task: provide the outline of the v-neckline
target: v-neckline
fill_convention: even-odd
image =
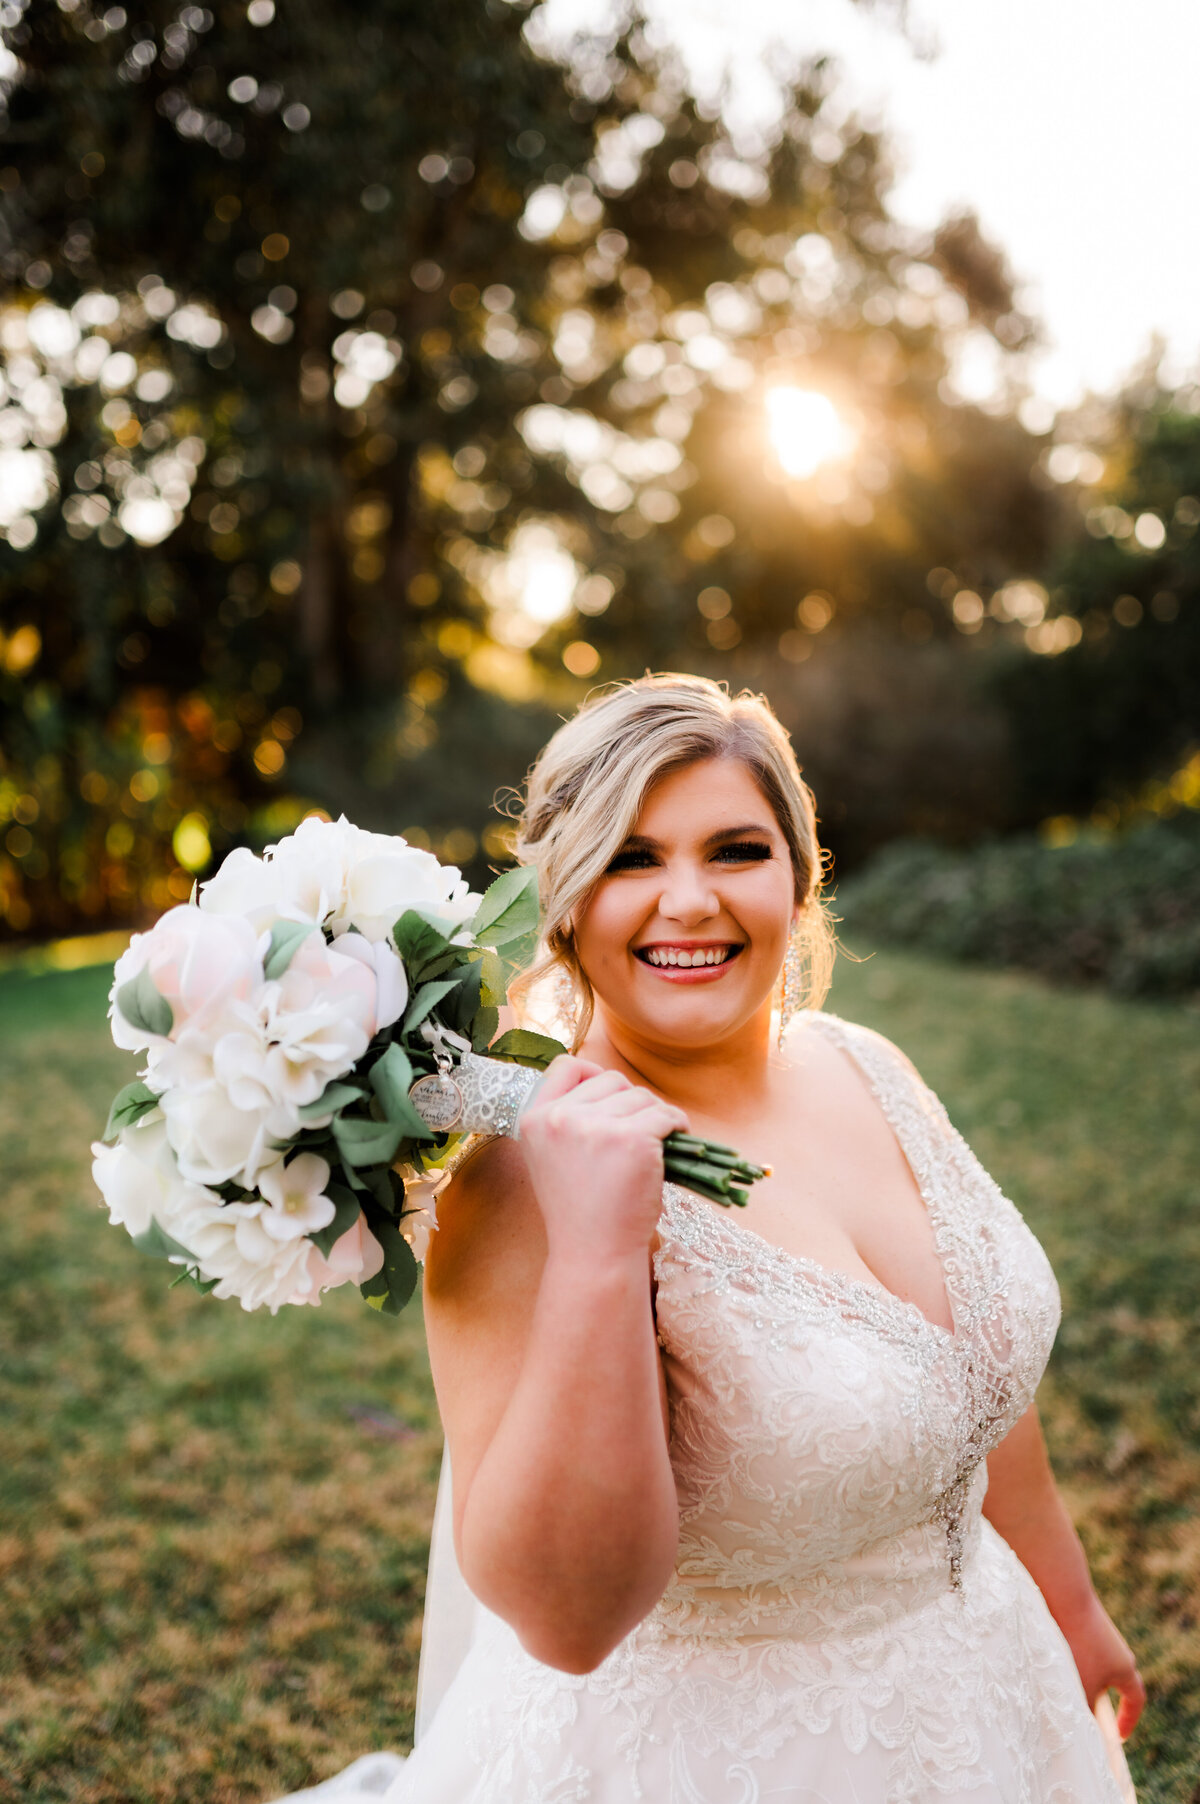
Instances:
[[[852,1291],[905,1314],[950,1346],[960,1346],[963,1338],[940,1241],[943,1228],[933,1198],[922,1180],[898,1125],[886,1105],[874,1078],[852,1044],[851,1025],[832,1015],[813,1010],[808,1023],[822,1022],[835,1028],[832,1038],[851,1060],[874,1099],[911,1174],[930,1225],[934,1250],[953,1327],[947,1328],[930,1318],[916,1302],[906,1299],[875,1279],[868,1281],[793,1251],[766,1237],[738,1218],[729,1207],[712,1203],[674,1183],[663,1187],[692,1199],[703,1214],[736,1235],[751,1240],[760,1249],[809,1278],[815,1291],[824,1286]]]
[[[881,1284],[857,1278],[853,1275],[792,1251],[763,1236],[724,1207],[709,1202],[677,1184],[669,1183],[663,1188],[686,1198],[698,1216],[737,1237],[750,1240],[761,1253],[770,1256],[778,1263],[792,1268],[809,1281],[817,1295],[825,1288],[857,1293],[912,1319],[915,1324],[950,1345],[959,1344],[960,1334],[935,1322],[914,1302],[905,1299]]]

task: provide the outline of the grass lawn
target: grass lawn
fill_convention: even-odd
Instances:
[[[251,1315],[177,1288],[112,1230],[90,1189],[87,1146],[134,1061],[111,1048],[103,1015],[108,972],[0,976],[0,1116],[8,1179],[0,1229],[0,1404],[6,1431],[0,1478],[0,1800],[36,1804],[253,1804],[322,1777],[372,1746],[405,1747],[410,1739],[426,1546],[440,1444],[417,1310],[393,1323],[339,1292],[317,1310]],[[1153,1698],[1130,1754],[1143,1804],[1192,1804],[1200,1739],[1200,1533],[1194,1505],[1200,1485],[1200,1218],[1193,1204],[1200,1159],[1200,1016],[1046,989],[1029,980],[890,953],[841,967],[831,1007],[888,1033],[908,1051],[1045,1243],[1064,1287],[1065,1322],[1042,1397],[1053,1457],[1111,1611],[1139,1652]]]

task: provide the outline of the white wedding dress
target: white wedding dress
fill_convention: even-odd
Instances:
[[[931,1215],[955,1330],[950,1333],[889,1292],[774,1248],[728,1212],[668,1184],[655,1259],[658,1324],[667,1377],[681,1528],[676,1572],[654,1611],[592,1674],[568,1676],[530,1658],[507,1625],[472,1601],[456,1575],[431,1573],[415,1754],[370,1756],[302,1798],[413,1804],[1118,1804],[1133,1793],[1115,1779],[1067,1646],[1032,1578],[980,1512],[986,1488],[985,1457],[1031,1403],[1059,1322],[1058,1288],[1041,1247],[949,1122],[942,1106],[891,1044],[870,1030],[818,1013],[799,1031],[821,1031],[857,1061],[898,1137]],[[451,1589],[472,1612],[455,1649]],[[452,1563],[443,1495],[436,1561]]]

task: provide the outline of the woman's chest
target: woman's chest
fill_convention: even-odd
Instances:
[[[755,1184],[739,1221],[788,1255],[875,1287],[917,1307],[928,1321],[951,1333],[955,1325],[934,1223],[911,1153],[884,1101],[841,1047],[817,1031],[805,1035],[794,1081],[775,1098],[775,1106],[753,1125],[751,1156],[770,1168],[771,1175]],[[718,1141],[745,1139],[744,1131],[706,1120],[701,1129]]]
[[[824,1540],[821,1521],[861,1530],[874,1501],[915,1521],[980,1462],[1030,1404],[1057,1326],[1057,1290],[1042,1251],[1016,1215],[960,1220],[941,1248],[955,1283],[955,1334],[929,1320],[921,1307],[870,1284],[787,1253],[688,1193],[668,1190],[663,1244],[657,1259],[659,1325],[672,1412],[673,1457],[685,1508],[726,1510],[765,1497]]]

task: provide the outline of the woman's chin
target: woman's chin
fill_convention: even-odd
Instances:
[[[607,1011],[617,1017],[644,1042],[655,1042],[667,1047],[696,1049],[728,1040],[770,1005],[768,997],[747,994],[743,986],[706,983],[664,982],[656,985],[656,993],[648,996],[640,984],[638,996],[624,998],[614,1006],[606,1002]]]

